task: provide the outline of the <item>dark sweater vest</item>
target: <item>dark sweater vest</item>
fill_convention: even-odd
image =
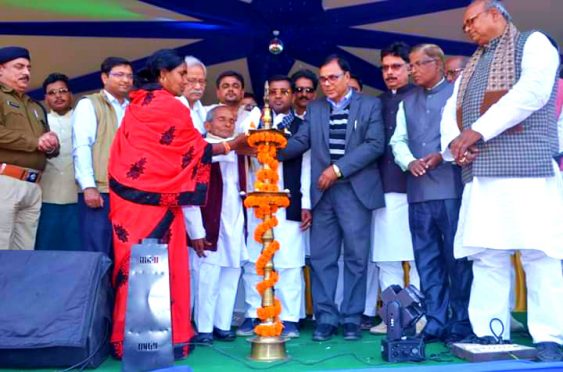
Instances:
[[[223,192],[223,183],[222,174],[219,161],[211,164],[210,179],[207,196],[207,201],[205,206],[201,207],[202,220],[206,231],[206,240],[213,244],[209,247],[205,250],[216,251],[219,234],[221,217]],[[245,159],[243,156],[237,156],[237,164],[239,180],[239,191],[246,191],[246,184]],[[246,212],[245,214],[245,230],[246,228]]]
[[[380,172],[382,179],[384,193],[406,193],[407,189],[406,184],[407,175],[395,162],[391,147],[388,145],[396,127],[396,120],[399,103],[404,99],[406,95],[413,91],[414,85],[409,84],[398,89],[396,93],[388,91],[379,96],[382,102],[385,135],[386,145],[384,154],[378,161]]]
[[[301,197],[302,199],[301,186],[302,156],[297,157],[283,162],[283,170],[284,188],[290,190],[290,204],[286,211],[286,220],[301,222]],[[287,128],[293,136],[297,132],[302,123],[302,119],[295,117],[292,123]]]

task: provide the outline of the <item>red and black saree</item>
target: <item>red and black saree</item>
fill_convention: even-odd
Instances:
[[[206,197],[212,149],[193,126],[188,109],[171,94],[163,90],[150,91],[140,90],[132,93],[132,99],[112,144],[109,165],[110,189],[110,218],[113,226],[114,258],[113,284],[116,292],[111,340],[114,355],[121,358],[125,324],[130,251],[132,246],[145,238],[156,238],[168,243],[170,278],[172,336],[176,354],[179,349],[184,356],[188,353],[188,342],[195,333],[191,325],[189,274],[185,224],[181,209],[182,205],[204,205]]]

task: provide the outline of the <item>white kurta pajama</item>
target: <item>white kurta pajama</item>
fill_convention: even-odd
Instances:
[[[230,330],[233,312],[242,265],[248,258],[244,232],[244,216],[242,202],[240,196],[237,155],[232,152],[226,155],[213,156],[213,162],[219,162],[223,183],[222,203],[219,233],[216,251],[205,251],[206,257],[198,257],[195,253],[190,253],[193,269],[195,294],[194,311],[194,318],[198,331],[208,333],[213,331],[213,327],[223,330]],[[205,233],[199,208],[185,207],[184,212],[190,237],[196,239],[204,237]],[[212,140],[206,139],[210,142],[218,142]]]
[[[384,193],[385,207],[373,211],[372,228],[372,261],[376,262],[379,269],[379,284],[382,291],[391,285],[397,285],[404,286],[404,274],[402,261],[409,261],[410,266],[409,277],[410,284],[414,285],[418,289],[420,289],[420,281],[414,260],[414,256],[408,218],[408,204],[406,194],[400,193]]]
[[[534,342],[555,342],[563,345],[563,318],[559,311],[563,306],[563,280],[560,261],[563,257],[563,182],[556,172],[557,177],[527,178],[473,177],[473,181],[465,186],[454,248],[455,258],[468,257],[473,260],[474,281],[472,286],[469,314],[473,329],[478,337],[493,335],[488,325],[492,318],[501,319],[505,326],[504,339],[510,339],[509,293],[510,289],[510,254],[515,250],[520,250],[526,275],[528,295],[528,327]],[[548,102],[559,61],[559,55],[544,35],[536,32],[529,37],[524,47],[521,78],[504,97],[495,104],[472,125],[472,129],[482,134],[484,142],[490,140],[509,128],[521,122]],[[442,146],[446,160],[452,160],[447,146],[459,133],[456,121],[456,101],[459,82],[458,78],[452,97],[445,106],[442,123]]]
[[[206,133],[205,127],[204,126],[206,118],[207,112],[206,108],[202,104],[200,100],[196,101],[192,107],[190,107],[189,102],[185,96],[181,96],[176,98],[181,101],[190,111],[190,115],[193,125],[202,135]]]
[[[286,220],[286,209],[280,208],[276,214],[278,221],[278,226],[274,228],[274,237],[280,244],[280,250],[275,254],[274,261],[275,270],[279,272],[279,280],[275,287],[276,296],[280,299],[282,305],[281,320],[286,321],[297,322],[303,316],[304,286],[302,269],[305,264],[305,252],[309,242],[309,231],[301,231],[301,222]],[[261,299],[256,289],[256,285],[262,278],[256,274],[255,263],[262,249],[262,245],[255,241],[253,236],[255,229],[261,220],[257,219],[252,211],[247,212],[249,237],[247,242],[249,255],[249,260],[244,266],[243,280],[245,291],[245,299],[247,307],[246,318],[257,318],[256,309],[261,306]],[[303,156],[301,175],[302,209],[311,209],[309,194],[310,178],[310,156]],[[248,182],[249,190],[253,188],[259,164],[253,157],[250,171],[248,173]],[[278,170],[279,179],[278,184],[280,190],[284,190],[283,163],[279,162]],[[274,126],[281,122],[285,115],[279,114],[274,117]]]

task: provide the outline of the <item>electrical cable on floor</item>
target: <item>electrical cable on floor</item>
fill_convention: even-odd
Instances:
[[[313,361],[304,361],[293,358],[278,362],[274,362],[266,366],[256,366],[250,363],[246,360],[231,354],[215,346],[201,343],[189,343],[192,345],[209,347],[220,354],[233,360],[238,362],[248,368],[254,370],[267,370],[291,363],[295,363],[306,366],[314,366],[336,358],[345,357],[350,357],[367,366],[381,366],[393,364],[386,362],[371,363],[354,353],[341,353],[317,360]]]

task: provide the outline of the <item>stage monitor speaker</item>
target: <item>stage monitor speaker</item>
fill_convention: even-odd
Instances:
[[[96,368],[109,356],[109,340],[113,294],[110,284],[110,259],[102,253],[58,251],[0,251],[0,368],[61,368],[74,366],[82,368]]]

